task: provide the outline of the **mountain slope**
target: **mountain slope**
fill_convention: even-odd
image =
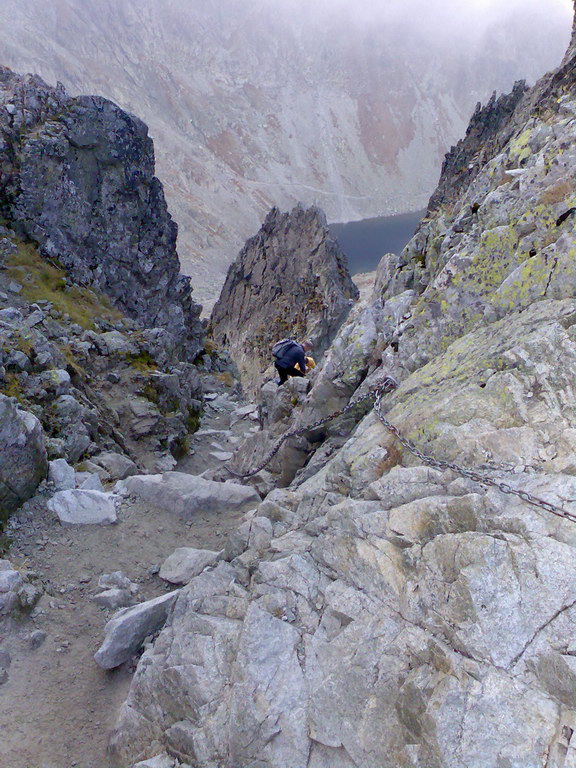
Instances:
[[[212,4],[149,0],[96,1],[68,0],[40,5],[34,0],[5,0],[0,7],[2,63],[38,73],[50,81],[62,80],[70,91],[101,93],[147,120],[156,141],[160,177],[165,184],[170,206],[180,226],[180,256],[197,289],[198,300],[210,303],[215,299],[227,267],[246,238],[256,231],[270,207],[291,208],[296,202],[319,203],[332,221],[420,209],[433,189],[443,153],[463,131],[474,104],[495,89],[508,89],[520,76],[534,80],[559,61],[567,41],[567,19],[554,7],[541,11],[531,5],[499,16],[498,24],[489,28],[444,17],[440,26],[432,13],[408,25],[395,17],[367,18],[345,4],[322,3],[219,0]]]

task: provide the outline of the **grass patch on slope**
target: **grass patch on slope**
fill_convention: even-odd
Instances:
[[[115,323],[123,317],[122,313],[114,309],[107,298],[87,288],[79,287],[67,287],[66,271],[43,259],[34,245],[27,243],[17,243],[18,251],[7,259],[7,275],[22,285],[22,296],[31,303],[41,300],[49,300],[60,313],[69,315],[72,321],[86,329],[93,329],[95,320],[101,318]]]

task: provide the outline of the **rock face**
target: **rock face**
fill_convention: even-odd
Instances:
[[[428,466],[392,436],[371,409],[337,431],[309,446],[308,477],[298,476],[290,488],[273,490],[226,548],[228,562],[198,576],[181,590],[165,629],[141,661],[111,743],[120,766],[164,752],[201,768],[217,765],[257,765],[262,768],[379,768],[392,765],[404,768],[532,768],[576,765],[575,725],[576,524],[524,499],[478,484],[449,469]],[[573,66],[546,77],[517,103],[512,135],[480,169],[458,198],[432,213],[400,258],[388,255],[381,264],[374,296],[343,327],[308,393],[289,418],[314,417],[338,376],[350,359],[345,339],[359,335],[357,379],[331,391],[346,401],[393,372],[402,385],[382,403],[386,418],[428,454],[482,471],[497,483],[541,497],[576,514],[576,418],[573,406],[576,371],[575,246],[576,220],[561,215],[574,206],[576,87]]]
[[[43,430],[37,418],[30,413],[19,409],[14,401],[0,394],[0,510],[10,511],[16,508],[33,495],[37,487],[47,474],[48,466]]]
[[[146,125],[104,98],[89,96],[69,98],[62,87],[50,88],[35,75],[23,78],[4,68],[0,68],[0,115],[2,179],[0,183],[0,200],[3,209],[27,236],[39,244],[43,255],[63,265],[75,281],[93,287],[109,296],[117,307],[149,327],[165,327],[193,360],[202,347],[198,316],[200,308],[192,303],[189,280],[180,274],[176,246],[177,227],[168,213],[161,183],[155,178],[153,146]]]
[[[217,343],[228,347],[240,371],[243,382],[252,388],[259,385],[262,374],[272,363],[271,347],[277,341],[288,336],[297,339],[311,338],[315,345],[314,354],[318,355],[324,351],[347,315],[354,300],[358,298],[358,291],[350,277],[344,255],[328,231],[324,214],[316,207],[305,209],[299,206],[287,214],[273,208],[258,234],[249,240],[229,269],[225,283],[211,316],[212,335]]]

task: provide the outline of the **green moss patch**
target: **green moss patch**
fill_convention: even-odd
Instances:
[[[124,356],[130,366],[144,373],[149,373],[158,369],[158,363],[147,350],[137,353],[131,353]]]

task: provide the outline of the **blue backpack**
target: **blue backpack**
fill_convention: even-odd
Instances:
[[[273,356],[277,359],[281,359],[287,351],[297,344],[293,339],[286,338],[274,344],[272,348],[272,352]]]

